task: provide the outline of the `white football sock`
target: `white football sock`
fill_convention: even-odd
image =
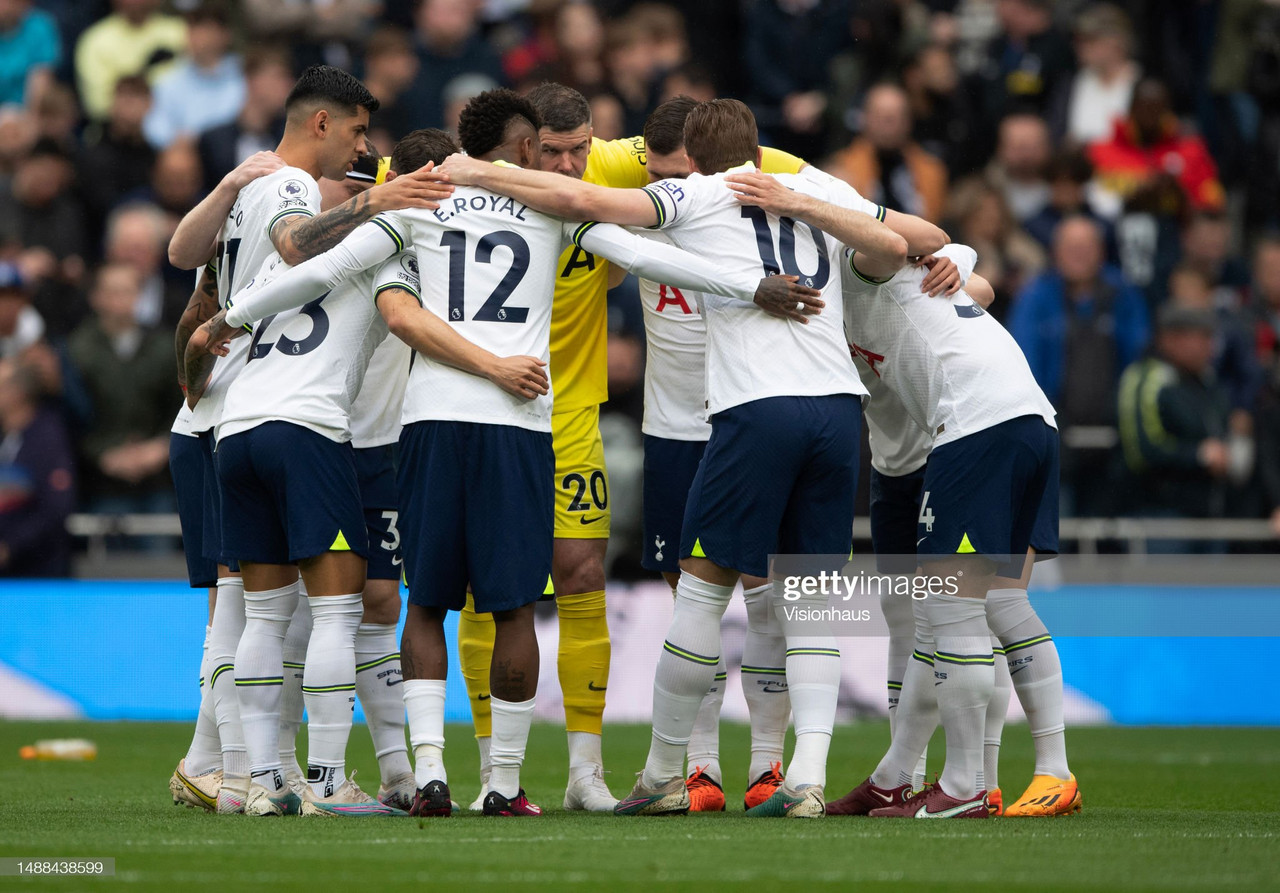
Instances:
[[[411,772],[405,741],[405,707],[402,692],[402,670],[395,624],[377,624],[361,623],[358,628],[355,643],[356,675],[356,692],[364,711],[378,761],[381,778],[384,783],[395,777]]]
[[[786,731],[791,715],[791,704],[787,691],[786,664],[786,640],[781,626],[774,612],[771,597],[773,584],[767,583],[744,591],[748,625],[742,656],[741,682],[748,709],[751,732],[751,752],[747,783],[751,784],[777,764],[783,764]]]
[[[696,768],[701,768],[706,775],[718,783],[723,779],[719,759],[719,735],[720,715],[727,683],[727,672],[723,656],[716,668],[714,681],[704,696],[696,717],[687,752],[688,771],[690,775]]]
[[[351,728],[355,688],[355,636],[364,612],[361,592],[331,596],[309,596],[313,620],[313,630],[306,658],[303,692],[308,718],[308,780],[317,795],[323,796],[335,780],[340,784],[345,775],[345,751]]]
[[[213,669],[209,656],[209,643],[213,627],[207,626],[203,646],[200,673],[200,706],[191,744],[184,760],[185,771],[189,775],[203,775],[222,766],[220,741],[218,736],[216,715],[213,704],[211,677]]]
[[[251,772],[257,775],[281,770],[279,746],[280,701],[283,681],[283,640],[296,607],[298,587],[296,582],[278,589],[244,593],[245,630],[236,653],[237,689]]]
[[[492,769],[491,746],[492,739],[490,735],[476,738],[479,755],[479,760],[482,792],[487,791]],[[576,733],[569,733],[572,747],[572,736]]]
[[[523,763],[536,700],[532,698],[523,702],[506,702],[493,695],[491,699],[492,727],[493,732],[491,746],[492,769],[490,778],[489,789],[509,799],[516,797],[520,790],[520,771]]]
[[[1070,775],[1066,754],[1061,661],[1052,638],[1030,604],[1026,591],[1021,589],[993,589],[988,593],[987,618],[991,630],[1004,645],[1013,687],[1027,717],[1035,749],[1035,774],[1065,779]]]
[[[602,752],[602,736],[593,732],[568,731],[567,735],[570,771],[569,772],[570,784],[582,778],[592,778],[596,771],[603,767]],[[481,756],[482,776],[491,766],[488,739],[478,739],[481,744]]]
[[[412,679],[403,682],[403,702],[408,718],[410,740],[413,746],[415,763],[414,770],[416,787],[422,788],[434,780],[448,782],[443,757],[443,750],[445,745],[444,728],[444,709],[446,694],[446,680]]]
[[[673,616],[658,664],[653,687],[653,727],[651,745],[642,780],[647,786],[658,786],[683,775],[685,755],[699,707],[714,678],[720,659],[720,624],[734,587],[714,585],[683,572],[678,583]]]
[[[915,621],[912,605],[913,600],[908,596],[896,595],[885,590],[880,597],[880,605],[888,627],[889,635],[887,669],[888,714],[892,736],[908,661],[915,646]]]
[[[212,667],[211,694],[218,730],[224,777],[248,779],[250,771],[242,722],[236,667],[237,648],[246,627],[246,614],[242,579],[236,577],[218,578],[215,609],[209,640],[209,662]]]
[[[304,703],[302,691],[306,653],[312,629],[310,606],[305,593],[305,586],[299,581],[299,598],[283,641],[283,684],[281,689],[279,746],[282,770],[302,774],[296,755],[297,740],[303,719]]]
[[[841,668],[839,651],[834,636],[804,636],[788,635],[787,640],[786,663],[788,690],[795,722],[795,749],[785,774],[788,787],[794,790],[807,785],[825,786],[826,763],[836,712]]]
[[[983,744],[986,713],[994,685],[994,661],[983,599],[938,595],[925,599],[925,609],[935,636],[935,676],[939,713],[946,737],[946,760],[940,782],[942,788],[949,796],[963,800],[970,799],[985,788],[983,776]]]
[[[997,637],[991,636],[991,644],[994,655],[995,682],[991,698],[986,712],[984,738],[984,780],[988,790],[999,788],[998,775],[998,765],[1002,734],[1006,719],[1012,689],[1012,685],[1003,649]]]

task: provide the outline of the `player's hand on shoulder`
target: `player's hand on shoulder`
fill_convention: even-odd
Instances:
[[[549,392],[549,380],[545,370],[546,362],[534,357],[523,355],[496,358],[488,375],[488,379],[509,394],[527,399],[534,399]]]
[[[924,266],[929,270],[921,284],[921,291],[932,297],[942,296],[949,297],[955,294],[962,286],[958,267],[951,258],[928,255],[916,259],[912,264],[917,267]]]
[[[440,202],[452,194],[454,187],[448,183],[440,170],[435,168],[434,162],[429,162],[421,168],[395,177],[375,187],[367,193],[376,210],[383,211],[417,208],[437,210]]]
[[[806,316],[817,315],[826,305],[820,298],[821,291],[798,284],[798,276],[774,275],[761,280],[754,297],[754,303],[766,313],[779,318],[788,319],[807,324]]]
[[[776,216],[796,216],[804,196],[786,186],[772,175],[758,172],[750,172],[728,175],[725,180],[726,185],[733,190],[735,198],[742,204],[757,206]]]
[[[284,160],[273,151],[259,151],[248,157],[233,169],[228,175],[235,187],[240,190],[256,179],[274,172],[285,166]]]
[[[472,186],[477,185],[481,174],[493,167],[489,162],[473,158],[462,153],[455,153],[446,159],[440,170],[450,183],[461,186]]]

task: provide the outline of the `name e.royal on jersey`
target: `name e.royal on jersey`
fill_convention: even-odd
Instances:
[[[507,213],[519,220],[525,221],[524,212],[528,210],[527,206],[515,202],[512,198],[496,195],[477,195],[469,197],[456,197],[452,199],[452,211],[446,211],[444,204],[432,213],[436,218],[443,222],[469,210],[478,211],[488,210],[497,213]]]

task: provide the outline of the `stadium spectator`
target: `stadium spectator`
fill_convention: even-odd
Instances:
[[[1231,222],[1227,215],[1221,213],[1199,212],[1192,214],[1183,229],[1181,241],[1182,261],[1203,273],[1214,291],[1214,306],[1234,309],[1242,306],[1250,275],[1247,263],[1231,252],[1232,237]]]
[[[0,359],[0,577],[59,577],[71,575],[71,542],[65,523],[75,504],[74,448],[57,410],[41,404],[42,389],[38,371],[13,359]]]
[[[93,313],[69,338],[69,356],[88,392],[92,409],[91,423],[80,439],[82,493],[87,509],[98,512],[151,512],[172,510],[173,500],[167,474],[168,433],[179,396],[175,382],[172,334],[141,326],[136,319],[141,282],[136,270],[123,264],[107,264],[98,270],[89,296]]]
[[[1173,176],[1194,209],[1220,210],[1224,203],[1224,191],[1217,174],[1217,167],[1203,141],[1196,135],[1185,133],[1171,106],[1168,88],[1161,82],[1152,78],[1145,78],[1135,87],[1129,115],[1116,122],[1110,140],[1094,143],[1089,150],[1099,178],[1109,191],[1124,199],[1160,174]]]
[[[648,112],[653,81],[657,73],[656,59],[651,42],[642,26],[630,16],[608,25],[605,59],[608,74],[608,87],[619,99],[624,109],[623,126],[630,133],[641,132]]]
[[[960,88],[960,80],[952,52],[944,44],[928,43],[905,62],[902,73],[903,86],[909,96],[913,121],[913,136],[923,149],[942,159],[953,177],[967,173],[981,166],[985,159],[977,155],[973,142],[975,123],[971,97]]]
[[[40,342],[45,332],[45,323],[38,311],[30,303],[27,285],[18,266],[12,262],[0,261],[0,359],[18,358],[28,349]]]
[[[1252,308],[1255,316],[1254,335],[1257,359],[1264,369],[1267,391],[1280,402],[1280,236],[1270,235],[1260,240],[1254,252],[1252,282],[1250,287]]]
[[[1093,516],[1112,510],[1109,468],[1114,438],[1116,388],[1121,371],[1138,357],[1148,338],[1148,321],[1142,294],[1124,281],[1118,270],[1105,264],[1105,250],[1100,226],[1086,217],[1074,217],[1063,220],[1054,236],[1053,268],[1033,280],[1016,298],[1008,318],[1008,329],[1022,348],[1036,380],[1057,409],[1064,446],[1062,458],[1062,498],[1065,512]]]
[[[764,135],[773,139],[771,144],[804,157],[817,158],[825,151],[828,67],[831,59],[853,41],[848,25],[853,5],[849,0],[830,0],[820,3],[809,0],[756,0],[745,10],[745,43],[740,64],[746,76],[749,101]]]
[[[1033,277],[1040,273],[1047,261],[1045,250],[1019,227],[1008,207],[1001,192],[981,178],[971,178],[953,189],[949,212],[956,241],[974,248],[979,256],[976,272],[992,284],[998,299],[991,309],[999,319],[1007,315],[1011,301]]]
[[[14,105],[0,107],[0,188],[10,179],[16,170],[19,161],[28,154],[38,139],[38,129],[34,115],[24,108]]]
[[[940,222],[945,209],[947,192],[947,169],[939,159],[924,150],[911,139],[912,122],[908,96],[902,88],[891,84],[882,84],[868,90],[863,109],[863,132],[847,147],[833,156],[828,171],[848,182],[864,196],[879,204],[922,217],[934,223]]]
[[[1060,152],[1051,159],[1045,171],[1050,190],[1048,204],[1024,223],[1026,232],[1047,248],[1051,246],[1053,234],[1061,221],[1067,217],[1081,215],[1091,218],[1103,229],[1109,258],[1116,254],[1113,224],[1096,209],[1092,201],[1094,197],[1093,166],[1081,150],[1069,149]]]
[[[1247,435],[1252,430],[1251,415],[1262,387],[1263,373],[1256,354],[1252,331],[1241,311],[1234,306],[1218,304],[1212,279],[1200,268],[1185,261],[1174,269],[1168,280],[1168,303],[1173,306],[1212,314],[1215,320],[1212,368],[1219,384],[1228,392],[1232,414],[1232,431]]]
[[[88,244],[83,206],[71,191],[73,168],[71,160],[61,147],[49,140],[40,140],[18,164],[8,189],[0,189],[0,242],[15,242],[27,249],[43,249],[50,254],[67,278],[78,280]]]
[[[1000,122],[996,156],[987,166],[985,174],[992,184],[1000,189],[1009,208],[1020,224],[1032,218],[1049,204],[1050,190],[1046,175],[1051,149],[1048,127],[1043,118],[1032,114],[1021,113],[1008,116]]]
[[[169,325],[177,322],[191,294],[191,282],[187,275],[166,280],[164,273],[168,268],[166,253],[168,240],[172,230],[163,213],[155,205],[136,203],[118,207],[108,220],[106,229],[105,256],[108,263],[128,266],[138,275],[139,283],[135,312],[137,322],[144,327],[153,327],[163,322]]]
[[[969,86],[979,102],[977,137],[986,151],[990,151],[990,134],[994,133],[998,124],[1014,113],[1042,116],[1047,113],[1056,90],[1069,78],[1075,63],[1071,47],[1065,36],[1054,26],[1053,3],[1048,0],[997,0],[996,7],[1000,30],[987,46]]]
[[[402,137],[417,127],[409,114],[405,95],[416,77],[419,63],[410,35],[402,29],[387,25],[372,34],[365,46],[365,71],[363,80],[366,87],[380,102],[378,114],[371,122],[371,129],[386,135],[381,140],[375,137],[374,143],[385,143],[387,152]]]
[[[284,130],[283,104],[294,84],[293,68],[287,51],[273,47],[259,46],[246,51],[244,63],[246,94],[244,103],[234,121],[206,132],[200,138],[197,144],[204,180],[205,192],[212,191],[224,175],[245,159],[259,151],[271,151],[278,145]]]
[[[604,85],[607,73],[604,66],[605,26],[597,8],[591,3],[561,3],[554,13],[554,38],[550,49],[536,65],[529,65],[510,54],[506,61],[507,73],[514,83],[531,86],[546,80],[562,83],[584,92]]]
[[[152,81],[170,67],[169,63],[187,49],[186,25],[180,17],[161,13],[159,0],[112,0],[113,13],[94,24],[81,35],[75,51],[75,71],[80,98],[88,119],[98,121],[106,119],[109,113],[115,84],[119,78],[143,73]]]
[[[1135,485],[1130,492],[1136,515],[1199,518],[1221,517],[1225,507],[1226,479],[1233,470],[1232,456],[1226,441],[1229,399],[1212,377],[1212,362],[1215,321],[1211,312],[1170,305],[1161,309],[1153,352],[1124,370],[1119,393],[1119,425],[1125,463]],[[1152,551],[1190,551],[1188,543],[1150,543]]]
[[[681,66],[667,74],[660,85],[658,99],[659,104],[680,95],[686,95],[700,102],[716,98],[718,92],[715,79],[707,68],[701,64],[696,62]]]
[[[1051,129],[1056,140],[1066,139],[1078,147],[1111,138],[1116,120],[1126,118],[1141,71],[1132,55],[1132,33],[1128,17],[1120,7],[1104,3],[1086,9],[1075,22],[1075,48],[1081,67],[1059,92],[1050,117]]]
[[[615,94],[604,90],[587,94],[592,116],[592,129],[594,137],[608,141],[625,137],[631,134],[626,128],[627,116],[622,103]]]
[[[68,87],[58,82],[51,82],[34,104],[37,131],[39,138],[52,140],[69,152],[73,152],[77,145],[77,135],[81,121],[79,103],[73,91]]]
[[[412,89],[406,94],[407,110],[416,127],[439,127],[445,123],[444,88],[454,79],[463,74],[482,74],[499,83],[503,77],[499,56],[479,33],[477,5],[469,0],[422,0],[415,15],[415,41],[420,64]]]
[[[85,145],[79,152],[76,163],[77,182],[76,190],[91,215],[95,230],[101,231],[110,210],[123,196],[146,187],[157,154],[143,135],[142,124],[151,103],[151,91],[144,77],[134,76],[121,78],[116,83],[109,115],[105,123],[95,126],[86,134]]]
[[[180,137],[195,138],[206,131],[234,120],[244,104],[246,89],[240,58],[231,52],[232,34],[226,13],[216,6],[201,6],[187,15],[187,56],[156,81],[152,106],[144,124],[144,133],[151,144],[158,149],[164,149]]]
[[[481,74],[464,74],[455,78],[445,85],[443,92],[445,115],[443,129],[456,135],[459,115],[470,100],[484,92],[499,87],[498,83],[487,75]]]
[[[8,0],[0,6],[0,106],[11,104],[34,106],[53,83],[54,70],[61,62],[62,51],[61,40],[55,20],[48,12],[34,8],[30,0]]]
[[[153,167],[148,187],[129,198],[153,202],[170,215],[173,227],[203,196],[203,175],[199,154],[194,143],[184,140],[175,142],[159,153]]]

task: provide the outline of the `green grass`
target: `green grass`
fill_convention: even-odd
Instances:
[[[190,738],[185,723],[0,723],[0,856],[115,857],[117,876],[103,879],[2,878],[0,889],[291,890],[326,893],[368,889],[541,887],[579,890],[668,889],[798,888],[958,890],[1009,889],[1175,890],[1280,889],[1280,808],[1265,778],[1274,777],[1280,760],[1280,729],[1080,729],[1069,734],[1073,767],[1081,779],[1085,811],[1065,819],[922,822],[831,818],[812,822],[747,819],[740,813],[748,735],[743,727],[725,727],[722,744],[731,810],[725,814],[656,819],[571,815],[559,811],[565,772],[564,735],[551,726],[535,726],[525,776],[529,795],[549,812],[538,819],[487,819],[469,814],[451,819],[262,819],[215,815],[171,806],[167,778]],[[837,797],[866,775],[887,742],[884,724],[864,724],[838,729],[831,755],[828,792]],[[625,795],[648,747],[648,729],[620,725],[606,730],[606,758],[615,795]],[[42,737],[83,735],[97,741],[101,754],[95,763],[27,763],[16,758],[19,746]],[[455,798],[464,804],[476,795],[476,755],[466,727],[450,727],[448,755]],[[1008,729],[1000,774],[1008,803],[1031,777],[1030,743],[1024,726]],[[351,740],[354,764],[367,788],[376,787],[377,772],[366,730],[357,727]]]

